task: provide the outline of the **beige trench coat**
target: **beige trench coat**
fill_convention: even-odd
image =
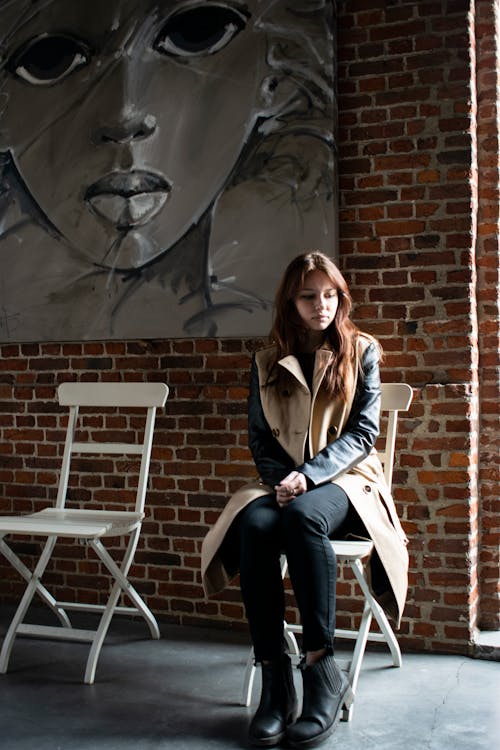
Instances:
[[[297,359],[290,355],[278,363],[287,369],[300,385],[292,398],[280,399],[275,388],[261,388],[262,409],[273,434],[298,467],[304,462],[305,435],[309,438],[309,454],[314,456],[330,441],[339,437],[347,420],[354,396],[356,375],[353,376],[350,401],[346,404],[327,397],[321,386],[323,375],[332,355],[330,350],[317,351],[313,379],[313,393],[310,392]],[[407,540],[398,518],[391,493],[386,483],[376,451],[372,450],[370,454],[353,468],[336,476],[333,481],[343,488],[365,525],[387,574],[392,589],[379,600],[386,613],[399,625],[406,598],[408,561]],[[273,488],[257,479],[236,491],[203,541],[202,550],[202,581],[207,596],[220,592],[230,581],[218,555],[218,550],[230,525],[240,511],[256,498],[273,492]],[[273,347],[256,352],[255,358],[259,374],[259,384],[265,383],[274,354]],[[371,339],[361,335],[358,348],[358,358],[362,356]]]

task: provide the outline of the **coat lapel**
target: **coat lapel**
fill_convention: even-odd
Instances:
[[[329,349],[321,349],[316,352],[311,393],[298,360],[295,356],[289,355],[278,361],[278,366],[282,367],[292,376],[296,386],[289,391],[279,390],[273,385],[261,387],[261,401],[264,414],[273,434],[284,449],[298,466],[304,461],[306,441],[309,438],[309,455],[314,455],[340,434],[346,415],[346,405],[342,400],[328,395],[322,385],[326,370],[331,361],[333,354]],[[267,349],[257,353],[257,363],[259,370],[261,383],[267,383],[273,360],[274,349]]]

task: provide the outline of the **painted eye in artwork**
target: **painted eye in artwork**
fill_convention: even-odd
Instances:
[[[223,3],[213,2],[205,3],[180,10],[172,14],[155,40],[155,49],[170,56],[181,57],[196,57],[215,53],[222,49],[244,28],[249,16],[249,12],[231,7]]]
[[[47,86],[57,83],[88,62],[90,58],[90,51],[84,43],[69,36],[61,34],[45,35],[32,39],[24,45],[13,55],[8,64],[8,68],[11,72],[30,84],[37,86]]]

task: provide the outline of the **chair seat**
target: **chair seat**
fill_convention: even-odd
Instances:
[[[373,542],[368,540],[332,540],[331,544],[336,554],[338,559],[347,561],[366,558],[370,556],[373,550]]]
[[[0,518],[0,535],[12,533],[40,536],[80,537],[89,538],[97,538],[102,536],[111,528],[111,524],[99,523],[82,523],[61,521],[57,522],[50,518],[40,518],[39,513],[21,518],[17,517],[6,517]]]
[[[93,511],[82,509],[67,509],[61,510],[53,508],[46,508],[33,515],[50,518],[58,522],[69,525],[74,523],[92,526],[93,525],[105,525],[106,529],[102,535],[107,536],[122,535],[130,532],[141,524],[145,514],[131,511],[117,511],[97,510]]]
[[[73,510],[60,510],[48,508],[36,513],[20,517],[12,516],[0,517],[0,533],[4,534],[11,533],[41,536],[53,536],[91,538],[97,538],[105,536],[121,535],[134,529],[141,521],[144,514],[120,512]]]

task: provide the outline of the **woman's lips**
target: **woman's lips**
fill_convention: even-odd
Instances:
[[[85,200],[91,211],[118,228],[124,230],[145,224],[153,218],[163,207],[171,190],[171,186],[161,175],[141,170],[136,170],[129,172],[114,172],[107,175],[90,185],[85,194]]]

